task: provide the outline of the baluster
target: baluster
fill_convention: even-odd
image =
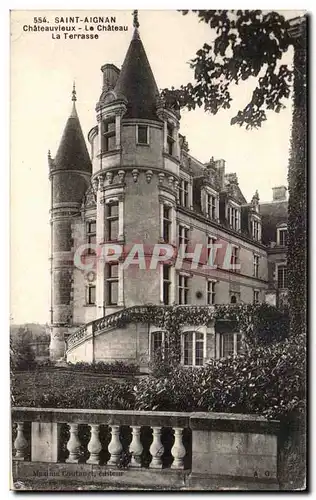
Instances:
[[[116,425],[112,425],[111,427],[110,425],[111,431],[111,440],[108,447],[108,450],[111,455],[110,459],[107,464],[108,465],[117,465],[120,459],[123,448],[120,441],[119,434],[120,426]]]
[[[185,447],[184,447],[182,439],[182,435],[183,429],[181,428],[174,428],[175,434],[175,439],[174,444],[171,450],[171,453],[174,458],[174,460],[171,466],[171,468],[176,469],[184,469],[184,462],[183,458],[185,457],[186,453]]]
[[[143,449],[143,447],[140,439],[140,435],[141,427],[139,426],[132,426],[132,441],[130,445],[130,451],[132,455],[130,466],[135,467],[141,467],[141,456]]]
[[[25,440],[24,431],[24,423],[22,422],[17,422],[17,434],[16,438],[14,442],[14,447],[16,451],[14,459],[17,460],[25,460],[25,452],[28,445],[26,438]]]
[[[153,441],[151,445],[149,450],[152,456],[152,460],[150,464],[150,468],[162,468],[162,462],[161,458],[164,452],[164,448],[161,441],[161,428],[159,427],[152,427],[153,431]]]
[[[72,424],[68,424],[70,428],[70,438],[67,444],[67,448],[69,452],[69,456],[67,460],[65,461],[68,463],[77,463],[79,462],[80,450],[80,442],[78,436],[78,424],[76,424],[70,423]]]
[[[102,446],[99,437],[99,425],[93,424],[91,424],[90,427],[91,431],[91,435],[90,440],[88,444],[88,451],[90,452],[90,456],[86,463],[93,464],[100,464],[99,454],[102,449]]]

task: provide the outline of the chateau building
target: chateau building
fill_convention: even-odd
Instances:
[[[180,111],[161,97],[136,26],[121,70],[112,64],[102,66],[103,86],[96,108],[96,124],[88,134],[89,152],[87,147],[76,110],[76,90],[72,92],[73,107],[55,157],[48,156],[51,187],[51,358],[93,362],[118,360],[136,363],[145,371],[156,349],[164,347],[165,331],[153,322],[139,320],[141,313],[155,307],[167,308],[174,305],[190,308],[213,307],[217,304],[258,303],[267,301],[274,304],[284,299],[286,288],[286,234],[287,212],[286,187],[275,187],[272,203],[260,203],[257,190],[248,204],[239,186],[236,173],[226,172],[225,160],[212,158],[206,165],[190,155],[186,138],[180,134]],[[201,365],[208,359],[238,352],[242,340],[239,332],[222,324],[211,323],[195,326],[188,324],[183,327],[181,345],[181,360],[184,365]],[[161,254],[156,255],[157,266],[151,265],[157,247],[176,251],[169,259],[160,259]],[[175,263],[179,250],[183,251],[181,265]],[[201,250],[197,262],[193,263],[197,246]],[[104,259],[104,248],[110,251]],[[212,260],[214,266],[206,265]]]

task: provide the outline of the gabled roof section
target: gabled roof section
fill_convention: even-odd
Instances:
[[[114,91],[118,98],[123,96],[128,100],[127,111],[124,117],[129,118],[136,118],[157,120],[156,109],[156,101],[159,94],[158,88],[156,83],[146,54],[141,40],[137,28],[136,28],[128,50],[118,79]]]
[[[288,200],[282,200],[280,201],[276,201],[265,203],[260,203],[260,212],[262,220],[262,240],[264,244],[269,245],[271,242],[276,241],[276,230],[278,225],[283,223],[287,223],[288,217]]]
[[[76,98],[76,93],[74,88],[72,97],[73,105],[72,111],[67,121],[62,137],[61,141],[54,160],[55,169],[62,169],[79,170],[92,173],[92,166],[86,144],[81,127],[75,104]]]

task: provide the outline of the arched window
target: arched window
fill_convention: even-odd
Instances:
[[[204,334],[200,332],[183,332],[183,364],[186,366],[202,366],[204,363]]]
[[[236,304],[237,302],[237,297],[234,295],[232,295],[231,298],[231,304]]]

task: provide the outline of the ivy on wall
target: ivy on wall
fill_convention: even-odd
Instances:
[[[288,334],[289,319],[287,309],[279,309],[273,306],[263,303],[264,304],[246,304],[205,306],[142,306],[121,311],[120,315],[115,317],[115,322],[112,326],[120,327],[125,326],[129,323],[148,323],[166,331],[168,335],[169,351],[173,353],[173,361],[176,363],[180,361],[180,347],[181,331],[183,327],[189,325],[195,326],[208,325],[220,320],[231,321],[235,323],[237,330],[243,334],[245,346],[268,343],[286,338]]]

